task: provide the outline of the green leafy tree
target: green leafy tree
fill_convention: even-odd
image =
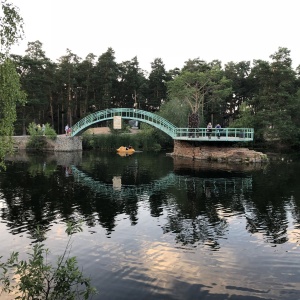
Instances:
[[[96,289],[92,287],[90,278],[84,276],[82,272],[78,267],[76,257],[70,257],[71,238],[74,233],[82,231],[81,224],[67,223],[66,233],[69,237],[64,253],[58,257],[56,264],[51,264],[48,259],[50,252],[45,246],[43,242],[44,238],[44,233],[37,229],[36,235],[37,241],[34,245],[31,252],[28,252],[28,260],[20,260],[18,252],[13,252],[6,262],[0,262],[0,269],[2,269],[2,274],[0,280],[3,286],[3,291],[10,294],[17,293],[14,299],[29,300],[27,299],[53,300],[70,299],[68,300],[79,299],[89,299],[89,297],[96,293]]]
[[[174,80],[167,83],[168,88],[168,92],[170,99],[174,98],[178,98],[181,102],[185,102],[190,108],[190,110],[193,115],[197,115],[200,113],[201,118],[200,123],[205,124],[205,114],[210,120],[210,115],[214,112],[218,110],[219,114],[226,97],[231,93],[231,83],[224,75],[223,71],[217,67],[204,72],[197,71],[197,72],[184,71],[179,75],[174,78]],[[193,123],[192,125],[190,121],[189,127],[199,127],[199,122]]]
[[[14,123],[16,120],[16,106],[18,102],[24,103],[25,95],[21,90],[19,78],[15,66],[9,57],[9,53],[11,46],[15,43],[22,37],[23,29],[23,20],[19,13],[18,8],[12,4],[5,1],[1,1],[2,14],[0,18],[0,43],[1,47],[0,56],[0,167],[5,167],[3,161],[4,158],[7,153],[12,151],[13,146],[11,137],[14,132]]]
[[[171,123],[180,128],[187,128],[188,126],[188,116],[190,112],[190,109],[187,103],[181,101],[177,98],[173,98],[163,103],[158,113],[160,116],[170,121]]]
[[[24,31],[23,28],[23,19],[20,14],[18,7],[9,2],[5,0],[1,0],[2,13],[0,17],[0,35],[1,55],[1,59],[6,56],[7,56],[10,50],[11,46],[18,42],[23,36]]]

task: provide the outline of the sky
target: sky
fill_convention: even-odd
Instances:
[[[137,57],[141,69],[151,72],[151,63],[157,58],[161,58],[167,71],[174,68],[182,68],[187,60],[199,58],[207,62],[217,59],[221,61],[223,65],[231,61],[236,63],[244,60],[253,62],[254,59],[270,60],[270,55],[274,54],[280,46],[290,50],[294,69],[300,64],[300,50],[298,14],[300,3],[296,0],[155,0],[8,0],[19,7],[25,26],[25,38],[19,45],[12,48],[12,53],[24,55],[28,42],[40,41],[43,45],[46,56],[55,62],[62,56],[66,55],[68,49],[83,59],[91,52],[98,57],[110,47],[114,50],[117,64]]]

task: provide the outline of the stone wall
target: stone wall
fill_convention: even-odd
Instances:
[[[57,137],[55,141],[49,140],[48,144],[53,145],[54,143],[54,151],[82,151],[82,137],[80,136],[71,137],[62,135],[63,136],[57,136]]]
[[[178,141],[174,140],[174,151],[170,154],[174,156],[191,158],[197,160],[205,160],[221,162],[228,162],[251,163],[264,162],[268,160],[267,155],[247,148],[222,147],[214,146],[202,145],[197,147],[188,142],[184,141]]]
[[[44,150],[49,151],[58,151],[56,152],[65,151],[82,151],[82,137],[80,136],[71,137],[63,135],[59,135],[61,136],[57,136],[55,140],[47,139],[46,137],[42,137],[46,139],[47,145],[44,149]],[[15,136],[13,137],[14,147],[15,149],[22,150],[26,149],[26,146],[29,140],[29,136]]]

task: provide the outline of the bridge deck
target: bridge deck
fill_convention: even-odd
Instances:
[[[174,138],[175,140],[192,141],[206,141],[221,142],[225,141],[232,142],[237,142],[241,141],[242,142],[253,141],[253,129],[249,128],[232,128],[212,129],[212,133],[208,133],[206,128],[177,128],[175,132]]]
[[[205,137],[184,137],[176,138],[173,140],[191,141],[196,141],[215,142],[225,142],[223,141],[230,142],[249,142],[254,140],[250,138],[236,137],[222,137],[220,138],[213,136],[211,138]]]

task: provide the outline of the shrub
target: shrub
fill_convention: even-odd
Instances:
[[[47,123],[43,126],[41,127],[38,123],[38,126],[36,123],[32,122],[33,123],[30,123],[27,129],[28,133],[30,134],[30,138],[28,144],[27,143],[27,148],[39,150],[41,150],[45,147],[47,143],[46,138],[51,138],[49,139],[55,140],[57,136],[57,135],[54,129]]]
[[[30,149],[41,150],[45,147],[47,143],[45,138],[42,136],[31,136],[26,146],[26,148]]]
[[[31,137],[38,136],[46,136],[46,137],[51,139],[54,140],[56,139],[57,135],[55,131],[50,125],[51,124],[47,123],[44,126],[44,128],[38,124],[34,123],[36,122],[31,122],[33,123],[30,123],[27,129],[27,130]]]
[[[53,266],[49,263],[47,259],[49,251],[42,242],[43,236],[38,227],[36,233],[38,242],[33,246],[32,250],[29,254],[28,260],[19,260],[19,252],[13,252],[5,263],[0,262],[0,269],[2,269],[2,273],[0,277],[0,282],[3,286],[2,290],[7,293],[11,294],[17,291],[16,299],[20,299],[24,300],[31,299],[42,299],[46,300],[63,299],[89,299],[90,296],[96,293],[96,289],[91,286],[90,278],[85,277],[77,265],[76,257],[69,257],[70,249],[70,243],[72,235],[77,232],[82,231],[81,225],[68,223],[66,231],[69,237],[64,253],[58,257],[57,264]]]

